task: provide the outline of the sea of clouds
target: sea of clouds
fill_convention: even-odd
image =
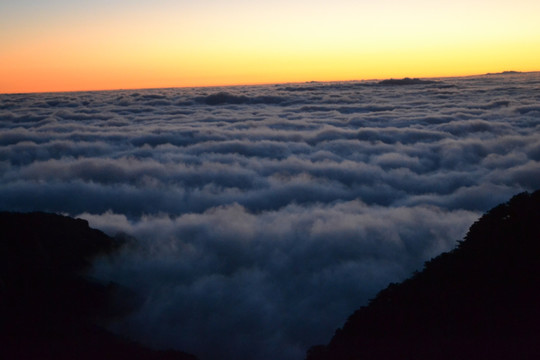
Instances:
[[[134,237],[118,256],[95,263],[94,276],[130,287],[138,295],[138,308],[127,318],[112,325],[113,330],[158,348],[176,348],[196,354],[203,360],[301,360],[309,346],[326,342],[350,314],[390,282],[402,280],[421,267],[424,261],[452,248],[482,212],[520,192],[540,188],[540,73],[529,73],[441,79],[435,82],[362,82],[290,84],[243,87],[0,95],[0,210],[59,212],[88,219],[91,225],[113,235],[120,232]]]

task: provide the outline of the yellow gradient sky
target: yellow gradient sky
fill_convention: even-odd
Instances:
[[[365,79],[399,77],[420,77],[466,75],[509,70],[540,71],[540,0],[369,0],[311,0],[196,0],[95,0],[91,1],[73,0],[0,0],[0,93],[195,86]]]

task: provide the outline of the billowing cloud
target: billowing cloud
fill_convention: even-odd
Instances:
[[[401,279],[413,269],[420,267],[423,261],[447,249],[463,235],[463,231],[476,217],[476,213],[464,210],[446,211],[433,206],[391,207],[369,206],[357,200],[328,205],[303,206],[291,204],[277,210],[253,213],[236,204],[212,208],[200,214],[189,213],[174,218],[167,215],[148,216],[134,222],[119,214],[109,213],[99,215],[81,214],[93,224],[111,233],[125,232],[136,236],[141,242],[112,260],[105,260],[97,266],[96,276],[114,280],[140,290],[146,297],[143,306],[127,321],[116,325],[115,330],[150,342],[159,347],[175,346],[199,354],[202,358],[271,359],[278,354],[280,358],[302,358],[307,343],[325,341],[333,332],[338,318],[343,319],[356,307],[389,282]]]
[[[411,86],[384,86],[374,82],[316,83],[224,88],[170,89],[77,93],[0,95],[0,210],[24,211],[39,210],[60,212],[89,219],[91,225],[112,234],[121,232],[135,237],[119,255],[95,264],[94,273],[97,278],[114,280],[132,288],[141,298],[141,307],[129,317],[113,325],[116,331],[161,348],[173,347],[195,353],[204,359],[301,359],[309,346],[326,341],[347,316],[391,281],[399,281],[421,266],[423,261],[453,247],[480,213],[522,191],[540,188],[540,121],[535,90],[540,84],[539,74],[517,74],[414,82]]]

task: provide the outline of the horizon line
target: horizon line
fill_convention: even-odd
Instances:
[[[291,84],[321,83],[354,82],[361,82],[378,81],[390,79],[404,79],[408,78],[415,79],[445,79],[497,75],[527,74],[540,72],[540,70],[526,71],[505,70],[498,72],[477,73],[464,75],[446,76],[427,76],[401,77],[379,78],[360,79],[338,80],[311,80],[301,81],[279,82],[244,83],[242,84],[222,84],[186,86],[171,86],[149,87],[94,89],[62,90],[58,91],[45,91],[13,92],[0,92],[0,95],[21,95],[44,94],[80,93],[87,92],[94,92],[135,91],[167,89],[192,89],[215,88],[237,87],[248,86],[265,86]]]

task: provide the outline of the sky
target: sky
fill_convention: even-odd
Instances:
[[[271,0],[267,1],[229,0],[174,1],[170,0],[96,0],[91,2],[78,0],[0,0],[0,93],[173,87],[318,81],[332,81],[412,76],[417,77],[470,75],[508,70],[537,71],[540,63],[540,3],[536,0],[444,0],[440,1],[408,0],[355,1],[351,0]]]

